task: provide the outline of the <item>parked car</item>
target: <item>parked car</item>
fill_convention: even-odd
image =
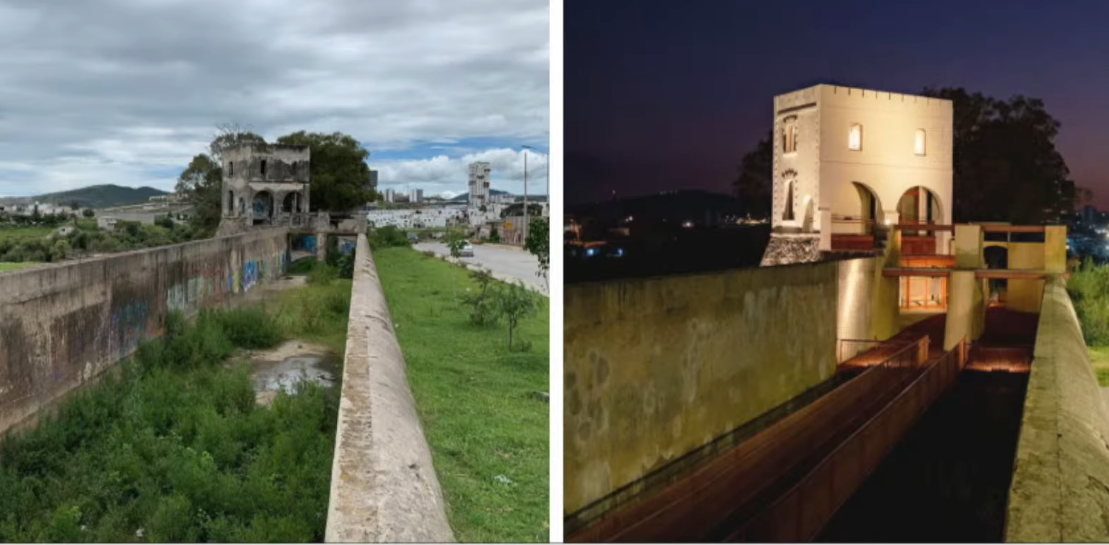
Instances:
[[[460,251],[459,255],[462,257],[474,257],[474,250],[473,245],[469,242],[465,242]]]

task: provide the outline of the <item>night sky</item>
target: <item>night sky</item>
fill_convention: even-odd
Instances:
[[[772,127],[772,96],[821,82],[878,90],[918,94],[926,87],[960,87],[1003,99],[1019,94],[1044,99],[1047,111],[1063,124],[1055,142],[1078,184],[1092,189],[1096,206],[1109,209],[1109,2],[894,1],[800,2],[705,0],[565,0],[565,103],[566,197],[569,204],[608,198],[615,189],[620,197],[677,189],[700,189],[728,193],[742,156]]]

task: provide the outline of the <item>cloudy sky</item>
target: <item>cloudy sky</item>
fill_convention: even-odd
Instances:
[[[177,176],[193,155],[204,151],[219,123],[239,123],[270,139],[298,130],[348,133],[371,149],[370,166],[379,171],[380,188],[423,188],[427,194],[466,191],[466,163],[480,159],[493,163],[493,187],[519,193],[523,187],[523,144],[535,147],[528,157],[529,192],[544,192],[549,133],[549,31],[547,0],[313,0],[214,0],[0,0],[0,196],[31,195],[104,183],[172,189]]]

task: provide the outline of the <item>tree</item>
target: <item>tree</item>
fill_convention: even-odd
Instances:
[[[505,318],[508,325],[508,345],[511,350],[513,346],[514,333],[520,320],[537,312],[539,306],[536,295],[523,286],[522,282],[518,282],[506,284],[495,291],[495,301],[500,314]]]
[[[89,208],[87,208],[82,211],[82,216],[86,218],[90,218],[94,217],[95,213],[93,209]]]
[[[549,268],[549,218],[537,217],[531,220],[524,246],[530,253],[536,256],[539,262],[539,270],[536,274],[546,280]]]
[[[1073,212],[1075,201],[1084,195],[1068,177],[1070,171],[1053,143],[1061,124],[1046,111],[1042,100],[1018,95],[1007,100],[1001,100],[957,88],[925,88],[924,95],[952,100],[954,106],[953,217],[956,222],[977,221],[1010,221],[1014,223],[1041,223],[1054,220],[1060,212]]]
[[[769,132],[766,137],[757,143],[755,149],[747,153],[742,159],[737,178],[733,182],[734,191],[745,213],[754,218],[769,218],[771,211],[773,193],[772,186],[772,165],[773,161],[772,150],[773,135]]]
[[[259,135],[249,131],[237,124],[224,124],[217,127],[217,132],[209,146],[207,152],[196,155],[178,178],[175,191],[195,208],[189,222],[192,228],[205,236],[210,236],[217,229],[222,213],[222,157],[224,150],[236,145],[247,143],[265,144],[265,140]]]
[[[277,144],[308,145],[311,153],[311,186],[310,205],[312,210],[345,211],[362,207],[365,203],[372,202],[378,198],[376,192],[370,188],[370,170],[366,161],[371,154],[354,137],[337,132],[328,134],[300,131],[278,138]]]

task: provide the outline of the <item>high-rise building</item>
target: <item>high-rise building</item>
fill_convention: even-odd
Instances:
[[[421,202],[423,198],[423,189],[411,189],[409,193],[409,201],[414,203]]]
[[[395,190],[391,188],[384,189],[384,202],[390,203],[395,202]]]
[[[469,164],[469,205],[472,207],[479,207],[488,204],[490,189],[490,176],[491,170],[489,162],[475,162]]]
[[[371,169],[369,172],[369,180],[367,188],[372,190],[376,190],[378,186],[378,171]]]

